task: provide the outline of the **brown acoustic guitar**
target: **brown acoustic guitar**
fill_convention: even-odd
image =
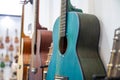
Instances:
[[[16,35],[14,41],[16,43],[18,43],[19,42],[18,33],[17,29],[15,29],[15,33]]]
[[[11,42],[9,46],[9,51],[13,51],[14,50],[14,46],[12,42],[13,40],[11,37]]]
[[[7,27],[6,34],[5,42],[8,43],[10,42],[10,39],[8,33],[9,35],[9,29]]]
[[[6,53],[4,60],[5,62],[9,62],[10,60],[10,58],[8,52],[8,48],[7,46]]]
[[[1,36],[0,38],[0,49],[3,49],[4,47],[3,40]]]
[[[20,45],[19,50],[17,54],[18,54],[18,64],[19,66],[17,70],[17,80],[28,80],[29,76],[28,77],[29,71],[29,67],[31,55],[31,41],[30,37],[25,35],[24,32],[24,15],[25,13],[24,12],[26,1],[27,0],[23,1],[22,10],[21,25],[21,30]]]
[[[30,71],[34,73],[30,74],[29,73],[30,79],[28,80],[43,80],[43,72],[41,67],[40,69],[40,66],[45,65],[45,61],[47,60],[47,55],[49,51],[49,48],[48,48],[50,45],[52,41],[52,32],[47,30],[47,28],[43,27],[39,24],[39,0],[33,0],[33,4],[34,10],[33,8],[34,12],[34,23],[33,27],[34,25],[34,30],[32,38],[32,56],[31,60],[32,58],[31,62]],[[36,45],[36,49],[35,47]]]

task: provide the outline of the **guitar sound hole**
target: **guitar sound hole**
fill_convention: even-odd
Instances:
[[[67,48],[67,38],[65,37],[61,37],[59,43],[59,49],[62,55],[63,54],[64,54]]]

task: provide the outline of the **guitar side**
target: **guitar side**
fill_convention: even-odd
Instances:
[[[23,40],[22,38],[21,44],[22,48],[21,46],[21,53],[19,49],[19,52],[17,53],[19,57],[18,58],[18,62],[17,75],[17,80],[19,80],[23,79],[23,52],[22,54],[23,50]]]
[[[53,32],[53,45],[54,43],[53,50],[53,54],[51,58],[51,60],[49,64],[48,70],[46,78],[46,80],[54,80],[55,76],[58,75],[56,76],[68,77],[69,80],[83,80],[83,75],[80,64],[78,58],[76,50],[77,38],[79,34],[78,35],[79,31],[79,18],[76,12],[68,12],[67,17],[66,35],[67,39],[67,48],[65,53],[63,54],[60,53],[59,48],[59,31],[60,19],[58,18],[55,23],[54,25]]]

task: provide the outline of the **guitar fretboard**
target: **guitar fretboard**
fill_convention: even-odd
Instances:
[[[61,3],[61,10],[60,23],[60,37],[64,37],[65,35],[65,31],[66,27],[65,29],[66,25],[66,19],[67,7],[67,0],[62,0]]]

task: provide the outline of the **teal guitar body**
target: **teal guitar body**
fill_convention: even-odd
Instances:
[[[54,25],[53,32],[53,54],[51,58],[51,60],[49,64],[46,80],[55,80],[55,76],[68,77],[69,80],[83,80],[83,74],[81,68],[81,66],[79,62],[77,54],[76,49],[77,40],[79,31],[79,18],[77,13],[75,12],[68,12],[67,15],[67,24],[66,29],[67,45],[68,43],[67,48],[64,54],[61,54],[60,50],[59,49],[59,30],[60,22],[60,18],[57,19]]]

